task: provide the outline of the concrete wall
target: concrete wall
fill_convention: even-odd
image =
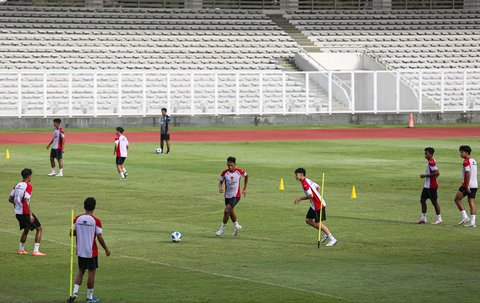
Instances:
[[[327,114],[297,115],[276,115],[256,116],[252,115],[238,116],[172,116],[174,126],[213,126],[217,127],[228,126],[259,126],[282,125],[333,125],[337,124],[348,125],[388,124],[401,125],[407,125],[409,117],[408,113],[401,114],[335,114],[331,115]],[[121,125],[126,128],[137,127],[158,127],[158,117],[104,117],[100,118],[63,118],[62,121],[64,128],[94,128],[92,127],[113,128]],[[480,123],[480,112],[474,112],[470,113],[430,113],[414,114],[416,124],[443,124],[466,123]],[[43,118],[0,118],[0,128],[5,129],[48,128],[52,128],[52,120]]]

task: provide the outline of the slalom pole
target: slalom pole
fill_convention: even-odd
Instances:
[[[70,237],[71,235],[70,242],[70,275],[69,292],[69,296],[73,295],[72,294],[73,280],[73,269],[74,249],[74,222],[73,224],[74,218],[74,211],[72,208],[71,213],[71,226]]]
[[[321,231],[322,221],[323,207],[323,203],[324,187],[325,173],[322,173],[321,188],[321,199],[320,204],[321,202],[320,209],[319,227],[318,230],[318,241],[317,246],[318,250],[320,248],[321,240]]]

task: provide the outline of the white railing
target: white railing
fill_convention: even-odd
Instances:
[[[86,116],[90,117],[107,116],[157,116],[162,107],[167,107],[174,115],[246,115],[287,114],[344,113],[378,113],[475,111],[480,110],[480,69],[459,70],[354,71],[289,72],[273,71],[188,71],[178,72],[131,70],[6,70],[0,71],[0,117],[21,117]],[[347,95],[341,88],[348,87]]]

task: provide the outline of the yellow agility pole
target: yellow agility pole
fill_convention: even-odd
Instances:
[[[73,280],[73,269],[74,249],[74,233],[73,235],[74,229],[74,222],[73,224],[74,218],[74,211],[72,208],[71,213],[71,229],[70,234],[71,238],[70,245],[70,277],[69,292],[69,296],[73,295],[72,294]]]
[[[321,188],[321,195],[320,216],[319,220],[318,237],[318,241],[317,246],[318,250],[320,248],[321,240],[321,229],[322,223],[323,205],[324,186],[325,173],[322,173]]]

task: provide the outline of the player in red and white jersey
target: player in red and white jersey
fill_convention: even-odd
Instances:
[[[88,197],[84,202],[85,213],[76,217],[74,220],[74,229],[73,234],[76,238],[76,249],[78,258],[79,270],[76,276],[73,291],[70,298],[66,301],[73,302],[77,296],[78,298],[78,292],[83,279],[84,274],[88,269],[87,292],[86,302],[100,302],[98,298],[93,297],[95,274],[98,267],[98,252],[96,240],[98,237],[98,241],[105,251],[107,257],[111,254],[102,235],[102,224],[99,218],[92,216],[96,206],[96,200],[92,197]]]
[[[50,159],[52,171],[48,176],[52,176],[63,177],[63,157],[65,142],[65,135],[64,130],[60,127],[61,123],[61,119],[57,118],[53,120],[54,126],[54,131],[52,139],[47,146],[47,151],[51,147],[50,155]],[[59,166],[59,172],[57,175],[55,168],[55,159],[57,159]]]
[[[425,178],[425,183],[421,195],[420,199],[422,215],[420,220],[415,223],[420,224],[425,224],[427,221],[427,205],[426,203],[427,199],[430,199],[435,209],[436,215],[436,220],[431,224],[439,224],[443,223],[441,215],[440,207],[438,201],[438,192],[437,194],[438,186],[437,179],[439,175],[439,171],[435,160],[433,156],[435,151],[433,147],[428,147],[424,149],[424,155],[427,162],[426,169],[425,173],[420,175],[420,178]]]
[[[41,243],[42,229],[41,224],[38,219],[31,210],[30,202],[31,198],[32,190],[33,189],[30,183],[32,178],[32,170],[27,168],[21,170],[21,174],[23,181],[16,184],[9,197],[9,202],[14,204],[14,211],[20,227],[23,232],[20,239],[20,245],[17,254],[24,255],[28,254],[25,249],[25,244],[29,231],[36,230],[35,243],[32,256],[42,256],[46,255],[39,251],[40,241]]]
[[[123,165],[127,157],[129,144],[128,139],[123,135],[124,131],[125,130],[121,127],[117,127],[116,129],[116,133],[114,151],[114,155],[116,156],[116,160],[117,170],[120,175],[120,180],[124,181],[128,175],[128,173],[126,169],[125,169]]]
[[[326,221],[326,203],[319,193],[320,186],[311,180],[306,178],[306,170],[303,168],[297,168],[295,171],[295,176],[296,180],[301,182],[302,188],[304,190],[305,196],[303,197],[297,197],[295,200],[295,204],[299,204],[302,200],[310,200],[310,206],[307,212],[306,217],[306,223],[311,226],[318,230],[319,228],[320,217],[320,213],[322,213],[322,221]],[[328,227],[323,224],[322,223],[321,228],[323,235],[321,241],[322,243],[329,239],[329,241],[326,246],[330,247],[336,244],[338,242],[333,235],[328,228]]]
[[[458,225],[463,225],[467,227],[476,227],[476,212],[475,201],[476,193],[478,188],[477,169],[477,161],[470,157],[471,151],[471,146],[463,145],[459,147],[460,157],[464,159],[462,169],[463,181],[457,193],[455,198],[455,202],[461,214],[462,218]],[[470,208],[470,212],[471,216],[468,219],[465,209],[461,200],[466,196],[468,197],[468,201]]]
[[[227,157],[227,169],[222,172],[219,178],[219,192],[224,193],[225,199],[225,206],[223,219],[221,227],[215,234],[220,237],[223,233],[229,218],[230,218],[234,225],[233,237],[237,236],[242,227],[239,225],[235,211],[235,206],[239,203],[242,193],[245,198],[247,193],[248,175],[246,171],[236,167],[236,157]],[[245,177],[244,186],[242,192],[240,190],[241,177]],[[225,189],[224,191],[223,184],[225,182]]]

